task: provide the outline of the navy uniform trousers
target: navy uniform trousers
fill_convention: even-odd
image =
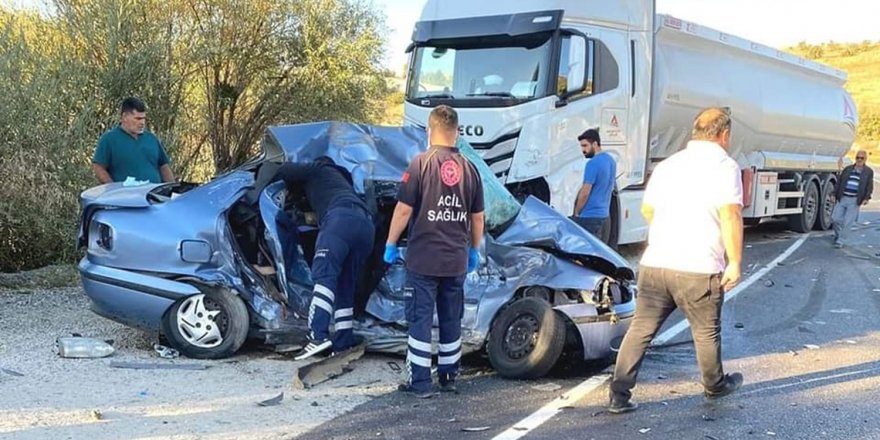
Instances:
[[[430,391],[432,387],[431,371],[432,357],[432,331],[435,303],[439,324],[438,374],[441,385],[455,380],[459,370],[461,353],[461,320],[463,315],[464,299],[463,286],[466,275],[447,277],[428,276],[408,271],[405,293],[406,316],[409,330],[408,349],[406,363],[409,374],[410,385],[412,389],[419,392]]]
[[[365,209],[355,204],[346,203],[338,206],[330,207],[320,222],[312,266],[312,277],[315,284],[308,319],[312,340],[325,340],[329,338],[329,328],[331,317],[335,319],[333,343],[333,351],[337,353],[351,347],[354,343],[352,327],[353,319],[354,294],[359,273],[363,264],[372,252],[375,231],[372,221]]]

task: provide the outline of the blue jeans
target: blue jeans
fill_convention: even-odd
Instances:
[[[584,229],[605,243],[608,244],[610,237],[610,222],[608,217],[602,218],[587,218],[574,216],[570,218]]]
[[[850,230],[858,217],[860,205],[859,207],[856,197],[844,196],[836,204],[832,213],[832,218],[834,234],[834,239],[835,243],[846,243]]]

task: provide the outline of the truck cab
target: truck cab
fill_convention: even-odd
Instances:
[[[566,215],[571,215],[585,164],[576,137],[589,128],[599,128],[603,149],[617,160],[617,188],[612,205],[612,235],[620,244],[645,240],[646,226],[638,210],[647,161],[648,136],[654,16],[654,0],[598,1],[547,1],[511,2],[504,5],[457,0],[429,0],[413,32],[406,92],[404,125],[424,126],[431,108],[444,103],[457,109],[461,120],[460,133],[481,155],[495,174],[519,199],[532,194]]]

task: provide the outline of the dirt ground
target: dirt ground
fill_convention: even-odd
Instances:
[[[392,391],[404,377],[402,358],[369,355],[357,361],[352,372],[307,391],[295,390],[292,384],[294,369],[304,363],[257,348],[249,348],[233,358],[219,361],[169,360],[158,357],[152,348],[158,337],[114,323],[94,314],[88,308],[89,302],[79,287],[0,291],[0,439],[176,439],[290,439],[377,396]],[[67,359],[59,357],[55,349],[55,339],[72,333],[114,341],[115,353],[104,359]],[[110,361],[197,364],[208,366],[206,370],[137,370],[110,368]],[[281,405],[262,407],[256,404],[284,392]]]

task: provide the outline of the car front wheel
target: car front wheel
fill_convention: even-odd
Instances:
[[[527,297],[514,302],[501,311],[492,326],[488,343],[488,352],[490,361],[494,369],[503,377],[519,379],[532,379],[541,377],[547,374],[559,359],[565,344],[565,325],[562,317],[558,316],[547,301],[539,298]]]
[[[163,331],[171,346],[187,357],[201,359],[219,359],[228,357],[235,353],[244,343],[248,334],[249,320],[247,308],[241,298],[229,291],[221,289],[213,292],[194,295],[179,299],[168,311],[162,321]]]

